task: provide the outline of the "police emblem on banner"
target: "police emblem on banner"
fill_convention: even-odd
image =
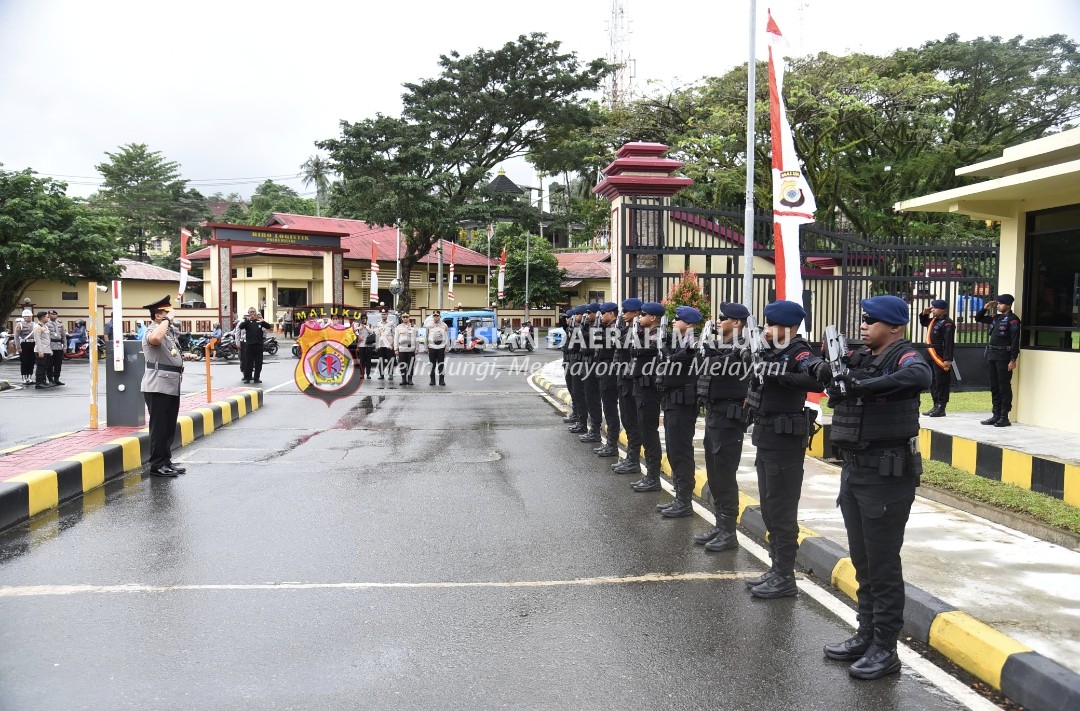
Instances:
[[[356,366],[349,347],[357,339],[352,327],[341,324],[326,324],[313,321],[303,323],[297,342],[301,349],[301,355],[294,372],[294,377],[298,387],[304,394],[322,400],[329,406],[333,401],[350,395],[356,392],[363,380],[363,369]]]

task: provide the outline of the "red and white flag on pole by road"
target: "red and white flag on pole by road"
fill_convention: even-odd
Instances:
[[[192,236],[191,232],[181,227],[180,236],[180,258],[179,256],[180,272],[178,302],[182,302],[184,293],[185,293],[188,279],[188,275],[191,268],[191,263],[188,257],[188,243]]]
[[[505,271],[507,255],[505,245],[504,245],[501,252],[498,277],[498,287],[497,296],[500,301],[504,298],[505,278]]]
[[[790,300],[801,303],[803,290],[799,236],[799,225],[815,221],[816,201],[806,180],[794,148],[793,134],[787,117],[783,94],[783,84],[785,68],[783,50],[786,44],[770,10],[767,25],[769,48],[768,54],[772,148],[772,164],[774,241],[776,272],[776,298]]]
[[[369,289],[370,302],[377,305],[379,302],[379,297],[378,293],[379,289],[378,277],[379,271],[377,243],[373,241],[372,246],[372,252],[370,266],[370,291]]]
[[[450,301],[454,300],[454,280],[455,270],[456,248],[456,243],[451,243],[450,256],[449,275],[447,296]]]

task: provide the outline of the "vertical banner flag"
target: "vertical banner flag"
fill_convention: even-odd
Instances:
[[[767,25],[769,44],[768,58],[772,147],[772,168],[776,297],[801,303],[803,291],[799,237],[799,225],[813,222],[817,204],[803,173],[794,148],[793,134],[787,117],[783,94],[784,64],[783,51],[786,44],[770,10]]]
[[[370,287],[369,294],[371,303],[376,305],[380,302],[378,293],[379,289],[378,277],[379,271],[378,259],[377,242],[372,242],[372,251],[370,267]]]
[[[181,227],[180,236],[180,257],[179,261],[180,267],[180,272],[178,300],[178,307],[183,300],[183,296],[186,291],[189,272],[191,268],[191,263],[188,257],[188,245],[193,233]]]
[[[114,372],[124,371],[124,334],[121,281],[115,280],[111,282],[112,300],[113,346],[113,364]]]
[[[451,243],[450,258],[448,287],[447,296],[450,301],[454,300],[454,281],[456,252],[456,243]]]
[[[498,290],[497,295],[499,300],[504,299],[505,279],[505,270],[507,254],[505,245],[504,245],[501,252],[498,277]]]

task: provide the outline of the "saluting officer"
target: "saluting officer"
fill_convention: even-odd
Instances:
[[[401,323],[395,328],[394,341],[395,353],[400,369],[401,384],[413,385],[413,374],[417,341],[417,329],[412,323],[408,312],[401,315]]]
[[[822,392],[824,388],[813,374],[820,361],[797,331],[806,317],[803,307],[795,302],[781,300],[766,305],[764,337],[769,346],[762,354],[764,370],[762,380],[754,380],[749,387],[747,402],[753,412],[752,442],[757,448],[756,465],[762,517],[768,532],[772,565],[764,575],[745,581],[754,597],[765,599],[797,595],[794,567],[798,544],[798,505],[800,498],[808,436],[817,412],[805,407],[807,392]]]
[[[950,397],[951,374],[955,339],[955,322],[947,315],[947,301],[939,299],[931,301],[931,305],[920,314],[920,323],[926,330],[927,355],[932,365],[933,381],[930,390],[934,405],[925,415],[931,417],[939,417],[944,416]]]
[[[435,386],[437,377],[439,386],[445,386],[445,361],[446,351],[449,345],[449,326],[441,319],[441,310],[436,310],[432,315],[430,324],[427,329],[426,338],[426,345],[431,369],[429,386]]]
[[[671,467],[675,496],[672,502],[657,509],[666,518],[675,518],[693,515],[692,501],[695,481],[694,435],[698,413],[696,385],[699,374],[697,366],[699,362],[694,333],[695,326],[703,319],[700,310],[689,306],[678,306],[675,310],[675,320],[669,342],[661,345],[662,359],[659,370],[658,381],[664,418],[665,443],[668,460]]]
[[[901,664],[896,652],[897,638],[902,629],[905,591],[900,554],[910,510],[922,470],[922,458],[918,447],[920,394],[932,381],[931,368],[904,336],[909,317],[908,304],[897,296],[878,296],[863,300],[862,346],[849,356],[849,371],[829,386],[830,404],[835,408],[829,440],[844,453],[839,502],[847,530],[849,551],[856,577],[859,627],[852,638],[824,647],[825,656],[842,661],[853,661],[848,673],[859,679],[875,679],[900,671]],[[827,367],[817,370],[825,383],[832,377]]]
[[[185,472],[185,468],[174,465],[171,460],[171,448],[175,435],[179,410],[183,360],[178,343],[178,333],[172,325],[170,297],[166,296],[159,301],[144,307],[149,311],[154,323],[153,328],[147,328],[142,340],[142,348],[145,359],[145,370],[140,387],[149,412],[150,471],[154,476],[174,477]]]
[[[627,435],[627,459],[612,465],[613,472],[620,474],[640,472],[641,440],[637,417],[637,407],[634,394],[633,359],[632,351],[633,339],[637,336],[634,320],[640,315],[642,303],[640,299],[631,297],[622,302],[622,321],[619,325],[619,339],[613,359],[613,365],[617,370],[618,401],[620,422]]]
[[[703,444],[708,484],[716,510],[716,525],[708,531],[694,536],[694,542],[704,546],[707,551],[724,551],[738,546],[736,530],[739,511],[739,495],[737,471],[741,461],[745,428],[744,407],[749,381],[744,370],[742,354],[736,347],[736,337],[743,332],[750,311],[742,304],[725,302],[721,304],[716,327],[716,347],[706,343],[705,352],[708,360],[698,381],[698,395],[706,404],[706,418]]]
[[[65,384],[59,380],[64,359],[64,350],[67,339],[66,330],[62,322],[58,318],[58,311],[54,309],[48,312],[49,322],[46,324],[49,330],[51,355],[49,359],[49,381],[54,385],[61,386]]]
[[[1020,350],[1021,321],[1012,311],[1014,297],[1009,294],[1001,294],[994,300],[988,302],[982,313],[976,316],[976,321],[988,324],[988,343],[985,354],[988,365],[993,411],[991,417],[981,421],[982,425],[993,425],[999,427],[1006,427],[1011,425],[1009,417],[1012,407],[1013,394],[1011,382]],[[991,314],[996,309],[997,314]]]
[[[656,380],[656,370],[660,354],[659,349],[657,328],[666,308],[658,302],[644,302],[641,307],[641,314],[639,318],[639,331],[633,352],[634,399],[637,406],[637,417],[640,435],[645,454],[646,474],[632,485],[633,490],[640,493],[656,491],[661,488],[660,482],[662,451],[659,429],[659,422],[661,410],[661,399]]]
[[[394,371],[392,364],[394,353],[394,327],[388,318],[388,312],[384,307],[380,312],[380,321],[375,325],[376,343],[378,362],[379,380],[384,380],[387,371],[393,381]]]
[[[602,332],[598,327],[599,303],[594,302],[587,305],[582,326],[583,344],[581,351],[581,390],[584,396],[587,419],[587,431],[579,437],[580,442],[593,443],[601,441],[602,408],[599,378],[595,371],[595,360],[598,343],[597,337]]]
[[[618,386],[619,376],[614,364],[618,333],[616,321],[618,313],[618,303],[606,302],[600,305],[595,330],[594,369],[599,382],[599,397],[606,426],[606,443],[594,451],[600,457],[617,457],[620,431],[620,420],[618,408]]]

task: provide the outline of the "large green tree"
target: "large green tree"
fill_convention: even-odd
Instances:
[[[267,179],[256,188],[247,207],[241,202],[233,202],[221,217],[223,223],[238,224],[263,225],[272,217],[273,213],[287,213],[303,215],[317,215],[317,201],[301,197],[293,188]]]
[[[118,220],[67,197],[65,183],[38,177],[31,171],[7,172],[0,167],[0,315],[10,313],[28,288],[37,280],[56,280],[73,285],[80,278],[102,281],[114,279],[121,275],[118,260],[125,253],[118,238],[121,226]]]
[[[465,57],[456,52],[440,57],[441,74],[434,78],[406,84],[402,112],[398,117],[381,115],[354,123],[342,121],[340,137],[316,144],[330,155],[340,180],[333,187],[330,202],[334,214],[358,218],[377,225],[401,225],[403,238],[402,277],[407,283],[412,268],[440,237],[453,237],[463,222],[488,223],[494,216],[521,209],[508,199],[485,192],[493,167],[544,145],[548,135],[564,134],[570,127],[588,125],[596,120],[596,112],[591,110],[584,93],[597,89],[611,68],[600,58],[584,64],[574,54],[561,51],[559,42],[548,40],[545,34],[533,33],[494,50],[479,50]]]
[[[500,225],[492,245],[493,254],[497,253],[496,242],[500,251],[505,243],[507,253],[504,298],[500,304],[517,308],[524,307],[526,291],[526,262],[528,265],[528,292],[530,308],[552,306],[562,301],[564,297],[561,287],[562,280],[565,276],[565,270],[560,268],[549,244],[535,235],[527,236],[527,231],[518,225]],[[493,292],[492,299],[496,300]]]

